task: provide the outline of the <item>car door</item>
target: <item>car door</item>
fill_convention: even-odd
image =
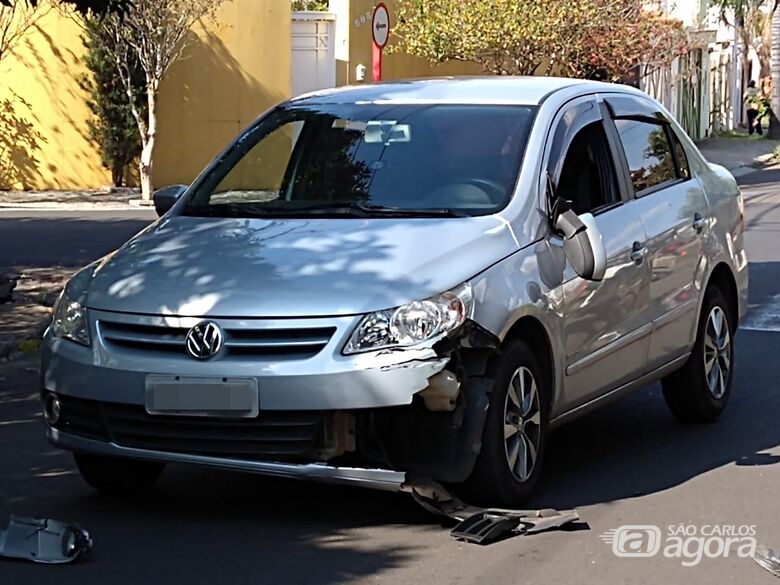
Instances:
[[[615,129],[604,123],[609,111],[594,98],[587,98],[571,104],[553,125],[553,139],[547,169],[555,186],[555,195],[571,201],[572,208],[579,214],[591,212],[601,232],[607,253],[607,266],[604,280],[597,282],[583,280],[568,267],[562,287],[562,304],[565,356],[564,400],[568,408],[581,404],[637,376],[644,370],[650,343],[650,317],[648,312],[650,272],[644,256],[636,252],[645,244],[646,236],[634,201],[630,198],[625,174],[621,172],[616,160],[620,147]]]
[[[665,116],[652,101],[639,98],[608,99],[612,118],[619,135],[635,198],[635,204],[647,235],[646,246],[647,261],[651,272],[649,290],[653,329],[648,357],[648,369],[655,368],[685,353],[694,338],[699,294],[695,284],[697,272],[702,269],[703,236],[709,211],[704,192],[698,180],[692,176],[684,148]]]

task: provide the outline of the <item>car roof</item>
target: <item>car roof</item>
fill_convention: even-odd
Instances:
[[[603,91],[628,90],[626,86],[577,79],[550,77],[496,76],[463,76],[400,80],[373,84],[346,86],[304,94],[290,101],[295,104],[310,103],[352,104],[357,103],[470,103],[539,105],[551,94],[569,88],[580,88],[583,93]]]

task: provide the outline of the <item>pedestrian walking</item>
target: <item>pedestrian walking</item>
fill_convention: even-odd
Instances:
[[[755,131],[759,135],[763,135],[760,110],[762,106],[762,95],[754,80],[750,80],[744,99],[748,122],[748,131],[751,136]]]

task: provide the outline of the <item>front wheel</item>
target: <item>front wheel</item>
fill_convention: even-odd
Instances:
[[[662,384],[663,394],[667,404],[674,416],[683,422],[709,422],[715,420],[725,408],[731,392],[734,360],[733,349],[734,322],[730,313],[730,309],[725,297],[718,287],[712,285],[707,292],[697,331],[697,337],[691,355],[683,368],[663,379]]]
[[[481,451],[471,475],[464,486],[466,494],[477,503],[495,507],[517,507],[532,493],[539,478],[544,454],[549,413],[549,393],[544,384],[540,369],[531,349],[525,342],[517,340],[510,343],[501,350],[501,357],[497,365],[491,399],[486,419]]]
[[[74,458],[80,473],[85,481],[96,490],[109,493],[128,493],[150,488],[159,478],[165,467],[165,463],[122,459],[75,452]]]

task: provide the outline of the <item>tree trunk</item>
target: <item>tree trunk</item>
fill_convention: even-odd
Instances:
[[[780,9],[776,4],[772,16],[771,65],[772,89],[769,128],[769,137],[775,139],[780,139],[780,122],[778,122],[777,114],[780,113]]]
[[[139,165],[139,175],[142,195],[142,199],[151,201],[153,189],[153,153],[155,142],[157,127],[156,105],[157,93],[156,88],[150,87],[147,91],[147,96],[148,108],[146,129]]]
[[[125,165],[121,163],[115,162],[112,169],[112,180],[114,187],[119,188],[124,186],[124,169]]]

